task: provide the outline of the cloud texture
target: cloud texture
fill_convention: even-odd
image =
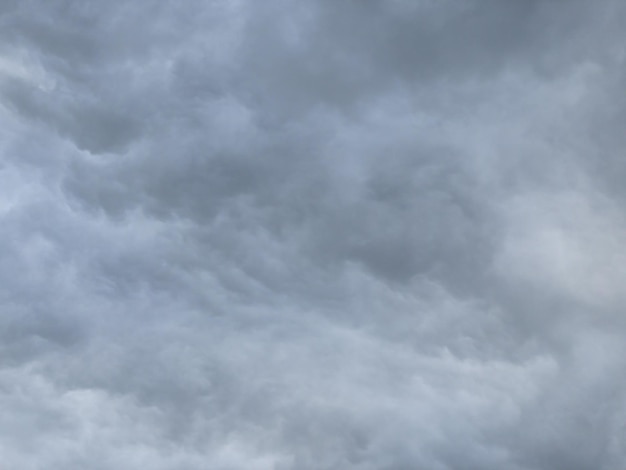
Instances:
[[[0,456],[6,469],[303,470],[546,470],[623,469],[626,462],[626,190],[626,132],[626,4],[620,0],[411,0],[190,0],[186,1],[0,0]]]

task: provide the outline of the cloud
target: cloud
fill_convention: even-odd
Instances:
[[[514,1],[281,1],[98,2],[65,0],[56,2],[0,2],[0,407],[0,452],[8,468],[180,469],[547,469],[620,468],[624,460],[624,342],[622,253],[626,247],[622,158],[624,111],[623,33],[625,8],[616,0],[594,2]]]

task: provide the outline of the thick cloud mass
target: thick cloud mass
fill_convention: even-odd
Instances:
[[[0,0],[0,453],[3,469],[181,470],[622,470],[626,464],[626,189],[626,132],[626,3],[621,0],[299,0],[190,0],[186,1]]]

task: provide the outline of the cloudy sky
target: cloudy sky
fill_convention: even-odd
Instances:
[[[626,460],[626,109],[626,3],[621,0],[49,0],[0,0],[0,457],[6,470],[623,470]]]

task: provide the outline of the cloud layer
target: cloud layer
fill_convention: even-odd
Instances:
[[[0,412],[0,454],[7,469],[398,470],[402,469],[621,470],[626,460],[626,317],[626,224],[624,180],[626,4],[618,0],[582,1],[272,0],[142,1],[0,1]]]

